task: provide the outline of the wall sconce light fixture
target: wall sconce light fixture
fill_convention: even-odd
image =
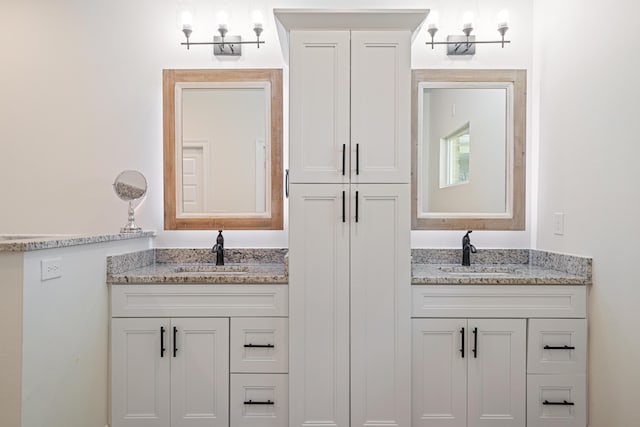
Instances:
[[[480,41],[471,35],[474,28],[474,19],[472,11],[467,11],[463,16],[463,30],[464,35],[451,35],[447,36],[447,41],[441,42],[435,42],[434,37],[438,29],[438,15],[437,11],[432,11],[427,20],[427,30],[431,37],[431,41],[425,43],[434,49],[434,45],[447,45],[447,55],[453,56],[462,55],[475,55],[475,48],[476,44],[500,44],[503,49],[504,45],[511,42],[505,39],[505,34],[509,28],[508,23],[508,11],[502,9],[498,15],[498,31],[501,36],[501,40],[487,41]]]
[[[262,15],[259,11],[255,11],[252,16],[253,26],[253,30],[256,35],[256,41],[242,41],[241,35],[227,35],[228,31],[228,17],[227,13],[223,11],[219,12],[217,16],[219,36],[213,35],[213,41],[201,42],[194,42],[190,41],[190,37],[193,31],[193,18],[190,12],[186,11],[181,14],[182,22],[182,31],[186,38],[186,42],[182,42],[181,45],[186,46],[188,51],[192,45],[212,45],[214,55],[233,56],[241,56],[241,46],[245,44],[254,44],[259,48],[261,44],[266,43],[259,39],[263,31]]]

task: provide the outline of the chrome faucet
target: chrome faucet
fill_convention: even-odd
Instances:
[[[216,244],[212,247],[211,251],[212,253],[216,253],[216,265],[224,265],[224,238],[222,235],[222,230],[219,230],[219,233],[216,239]]]
[[[474,245],[471,244],[469,235],[473,231],[469,230],[462,239],[462,266],[470,266],[470,253],[476,253],[477,251]]]

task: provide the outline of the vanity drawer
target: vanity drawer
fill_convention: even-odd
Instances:
[[[288,318],[266,318],[231,318],[230,347],[230,367],[232,373],[288,373]]]
[[[528,373],[543,374],[586,374],[586,346],[587,342],[586,335],[586,319],[530,319],[528,335]]]
[[[527,427],[586,427],[586,375],[527,375]]]
[[[112,317],[209,317],[288,316],[288,285],[263,284],[112,284],[111,289],[111,307]]]
[[[466,318],[586,318],[586,288],[582,286],[544,285],[413,285],[412,290],[412,317],[417,318],[423,317],[428,318],[443,317]]]
[[[234,427],[288,427],[288,374],[231,374],[230,404],[230,425]]]

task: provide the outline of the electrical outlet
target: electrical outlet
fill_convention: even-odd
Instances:
[[[41,260],[41,280],[44,281],[62,277],[62,258],[58,257],[59,258],[55,258],[45,259]]]
[[[553,215],[553,233],[556,235],[564,235],[564,213],[560,212],[555,212]]]

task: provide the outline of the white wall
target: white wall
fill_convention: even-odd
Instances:
[[[108,370],[109,350],[109,287],[105,284],[106,272],[106,256],[146,249],[151,246],[151,238],[137,239],[28,252],[24,254],[24,271],[22,321],[22,426],[102,427],[108,424],[109,382]],[[62,277],[46,281],[40,281],[41,259],[61,258]],[[17,368],[10,365],[2,367],[12,370]],[[6,427],[17,426],[17,424],[1,424]]]
[[[500,8],[509,7],[512,27],[508,34],[514,43],[504,49],[494,46],[481,46],[474,58],[447,58],[442,47],[432,50],[424,45],[428,35],[424,29],[415,39],[412,50],[414,68],[531,68],[531,13],[533,0],[461,0],[457,2],[410,0],[279,0],[193,1],[195,13],[193,40],[209,39],[214,32],[217,6],[229,9],[231,34],[241,32],[244,37],[252,37],[250,26],[250,8],[261,7],[265,17],[264,46],[246,46],[240,59],[214,58],[208,47],[194,47],[189,51],[179,45],[183,38],[178,26],[178,0],[94,1],[66,0],[24,0],[0,3],[0,16],[4,17],[0,32],[3,41],[3,65],[0,78],[0,126],[2,130],[0,164],[0,233],[94,233],[115,232],[126,223],[126,205],[113,194],[111,182],[122,169],[138,169],[147,176],[150,187],[147,199],[137,211],[137,221],[146,229],[159,229],[157,244],[161,246],[206,246],[213,243],[215,232],[197,231],[163,232],[162,145],[162,120],[161,69],[166,68],[285,68],[285,87],[287,75],[271,12],[272,8],[432,8],[440,10],[441,39],[449,33],[458,33],[458,20],[466,7],[476,10],[478,36],[496,38],[495,16]],[[282,247],[288,245],[285,231],[227,232],[226,241],[229,247],[251,246]],[[533,218],[529,215],[527,232],[507,233],[477,232],[473,241],[480,247],[529,247]],[[413,246],[459,246],[460,232],[413,232]],[[288,111],[285,105],[285,157]]]
[[[539,107],[540,172],[538,249],[594,256],[594,283],[589,296],[590,336],[589,357],[590,427],[640,426],[640,413],[637,406],[638,385],[640,381],[640,343],[638,329],[638,306],[639,302],[637,225],[640,209],[640,187],[637,175],[640,144],[636,130],[640,108],[639,56],[628,49],[627,43],[640,13],[640,2],[602,2],[571,0],[559,1],[541,0],[535,2],[536,59],[534,73],[539,84],[537,94]],[[563,236],[553,235],[553,212],[565,212],[565,232]]]

